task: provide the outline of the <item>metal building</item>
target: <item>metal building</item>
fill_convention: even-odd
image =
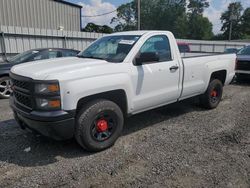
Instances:
[[[76,4],[71,3],[61,0],[0,0],[0,25],[11,26],[15,26],[33,28],[58,30],[81,31],[81,6]]]

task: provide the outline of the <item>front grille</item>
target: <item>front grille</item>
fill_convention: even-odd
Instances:
[[[31,97],[23,94],[16,91],[14,91],[14,96],[16,100],[20,105],[24,105],[24,107],[29,107],[27,108],[32,109],[32,104]]]
[[[13,87],[13,93],[14,101],[15,105],[22,109],[23,110],[28,112],[32,110],[33,108],[33,99],[32,95],[33,87],[32,80],[28,78],[12,74],[11,75],[11,79]]]
[[[248,70],[246,71],[250,70],[250,61],[238,61],[237,64],[237,70]]]
[[[27,90],[28,91],[29,91],[31,87],[30,82],[17,80],[18,79],[12,79],[13,86],[16,87]]]

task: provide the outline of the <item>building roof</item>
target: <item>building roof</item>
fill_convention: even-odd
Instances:
[[[72,3],[67,1],[61,0],[53,0],[64,4],[65,4],[76,7],[81,8],[82,8],[82,6],[77,4]]]

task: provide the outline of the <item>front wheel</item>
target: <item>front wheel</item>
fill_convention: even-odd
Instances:
[[[0,99],[5,99],[9,98],[12,91],[11,90],[11,82],[9,77],[7,76],[3,76],[5,77],[1,77],[0,80]]]
[[[86,150],[95,152],[97,151],[101,151],[110,147],[114,144],[122,132],[124,120],[122,111],[118,105],[111,101],[106,100],[96,100],[89,103],[84,107],[80,111],[77,116],[76,122],[75,137],[78,143]]]
[[[221,81],[217,79],[215,79],[210,82],[206,92],[200,97],[200,101],[202,106],[208,109],[212,109],[216,108],[219,104],[222,98],[223,92],[223,85]]]

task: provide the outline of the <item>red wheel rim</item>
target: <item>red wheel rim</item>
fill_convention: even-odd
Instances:
[[[213,103],[218,103],[219,99],[220,101],[221,96],[221,92],[219,87],[218,86],[214,88],[210,93],[210,101]]]
[[[214,89],[211,93],[211,97],[217,97],[218,95],[217,91],[215,90]]]
[[[102,119],[100,120],[98,120],[97,123],[97,131],[100,132],[104,132],[108,130],[108,122],[106,120]]]
[[[95,119],[93,121],[91,131],[91,135],[93,139],[99,142],[105,141],[109,139],[112,136],[116,129],[117,122],[117,118],[116,114],[111,111],[104,111],[96,115]]]

